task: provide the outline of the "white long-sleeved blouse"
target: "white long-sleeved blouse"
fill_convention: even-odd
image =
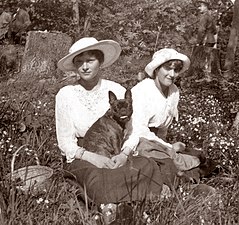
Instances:
[[[131,121],[132,123],[131,133],[128,138],[125,142],[122,148],[128,147],[135,150],[139,142],[139,138],[143,137],[149,140],[154,140],[159,142],[166,146],[171,148],[172,145],[164,141],[157,136],[156,136],[154,132],[151,132],[149,128],[154,127],[167,129],[170,124],[174,118],[178,119],[178,112],[177,108],[179,100],[179,91],[176,85],[172,84],[169,88],[168,97],[165,97],[159,90],[156,86],[154,80],[147,78],[142,81],[132,88],[133,106],[133,112]]]
[[[63,155],[65,155],[68,163],[74,160],[76,152],[79,146],[77,144],[77,137],[83,137],[92,124],[99,118],[105,114],[109,107],[109,103],[108,92],[110,90],[115,93],[118,98],[124,98],[125,88],[118,83],[108,80],[102,79],[96,87],[89,91],[80,85],[69,85],[64,87],[60,89],[56,96],[55,109],[56,126],[56,130],[58,145]]]

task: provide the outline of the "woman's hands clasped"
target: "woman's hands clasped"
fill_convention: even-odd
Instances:
[[[85,160],[99,168],[115,169],[124,165],[125,165],[126,162],[128,157],[125,153],[121,152],[120,154],[116,155],[111,158],[105,157],[107,156],[100,155],[96,153],[88,151],[85,151],[81,159]]]
[[[105,157],[107,156],[99,155],[99,154],[87,151],[86,150],[82,157],[83,160],[85,160],[99,168],[103,168],[114,169],[122,166],[126,163],[127,159],[127,156],[121,152],[121,153],[111,158]]]
[[[92,152],[86,151],[82,157],[83,160],[85,160],[99,168],[106,168],[111,169],[115,168],[115,164],[116,164],[113,160],[105,156],[97,154]]]
[[[123,153],[121,151],[121,153],[117,155],[112,157],[111,159],[113,160],[115,164],[114,168],[117,168],[124,165],[126,162],[128,157]]]

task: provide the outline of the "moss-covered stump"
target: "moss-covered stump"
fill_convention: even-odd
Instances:
[[[38,31],[29,31],[27,38],[23,57],[21,70],[22,76],[36,76],[40,78],[46,78],[54,76],[58,77],[61,75],[61,71],[57,67],[57,61],[68,53],[69,48],[72,43],[72,38],[66,34],[58,32],[53,33]]]

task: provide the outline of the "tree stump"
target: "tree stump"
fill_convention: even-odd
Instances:
[[[22,61],[21,72],[23,76],[36,76],[40,78],[48,78],[53,76],[58,77],[62,75],[62,72],[57,68],[57,64],[58,60],[65,56],[67,54],[70,47],[72,43],[72,38],[66,34],[58,32],[53,33],[38,31],[30,31],[27,36],[25,48]]]

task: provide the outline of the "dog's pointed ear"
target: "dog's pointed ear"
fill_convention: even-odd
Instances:
[[[117,100],[117,98],[115,94],[111,91],[108,92],[109,98],[109,100],[110,104],[116,100]]]
[[[125,93],[125,99],[130,100],[132,100],[132,93],[130,89],[127,89]]]

